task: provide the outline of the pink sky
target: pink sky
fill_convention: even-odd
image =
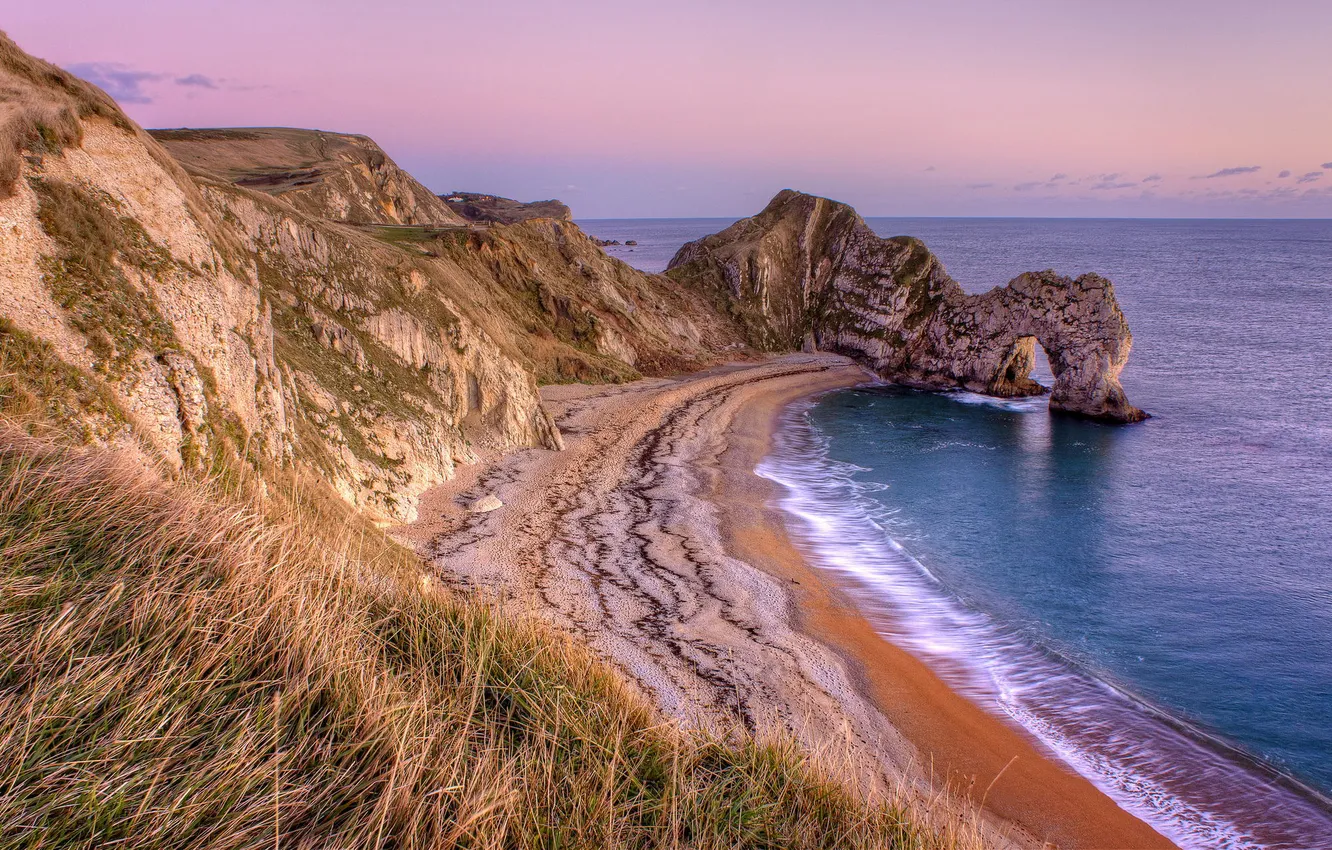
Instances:
[[[7,9],[2,25],[21,47],[104,85],[145,126],[299,126],[368,134],[436,191],[487,191],[528,199],[559,196],[581,217],[739,215],[754,212],[777,190],[787,186],[851,201],[866,215],[1332,216],[1332,3],[1316,2],[971,0],[901,3],[866,0],[680,0],[652,4],[610,0],[427,2],[423,0],[231,0],[227,2],[45,0]]]

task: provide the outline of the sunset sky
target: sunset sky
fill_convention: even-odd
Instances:
[[[228,0],[224,2],[50,0],[7,4],[1,24],[21,46],[104,87],[144,126],[299,126],[368,134],[432,189],[486,191],[526,199],[560,197],[582,218],[752,214],[778,189],[789,187],[847,200],[868,215],[1219,216],[1332,217],[1332,2],[1320,2],[953,0],[913,3],[860,0],[482,1]]]

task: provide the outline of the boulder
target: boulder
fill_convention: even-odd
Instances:
[[[475,514],[487,513],[503,507],[503,503],[500,499],[493,495],[488,494],[477,499],[469,503],[467,507],[468,512]]]

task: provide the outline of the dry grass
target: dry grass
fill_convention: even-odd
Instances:
[[[122,240],[116,217],[108,208],[108,203],[81,186],[61,180],[34,180],[33,184],[39,199],[38,217],[45,231],[61,249],[64,259],[85,275],[95,279],[106,273],[119,244]]]
[[[224,265],[235,273],[235,258],[243,256],[243,243],[212,219],[198,190],[178,163],[125,115],[113,99],[99,88],[50,63],[27,54],[4,33],[0,31],[0,202],[12,196],[24,168],[25,157],[29,162],[29,173],[40,172],[42,158],[59,155],[65,148],[83,145],[86,121],[100,119],[139,139],[155,162],[180,186],[191,214],[218,247]]]
[[[10,196],[20,172],[20,161],[24,151],[40,154],[57,153],[65,147],[78,145],[83,137],[79,119],[96,115],[110,120],[129,130],[131,126],[114,102],[103,92],[55,66],[26,54],[0,31],[0,200]]]
[[[416,558],[324,501],[286,500],[296,519],[278,523],[212,489],[165,485],[140,467],[107,453],[55,448],[8,430],[0,433],[0,729],[0,847],[255,847],[953,847],[957,839],[916,829],[892,805],[868,805],[807,763],[791,745],[711,740],[661,725],[651,710],[576,647],[531,623],[508,618],[430,587]]]

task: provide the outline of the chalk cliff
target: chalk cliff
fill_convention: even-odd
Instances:
[[[644,274],[608,257],[571,222],[543,219],[473,231],[365,138],[300,130],[174,131],[157,134],[167,147],[136,126],[104,93],[0,38],[0,343],[0,414],[57,423],[85,441],[129,446],[178,469],[210,469],[225,460],[310,471],[370,515],[394,522],[414,519],[418,495],[485,450],[561,446],[560,434],[539,400],[538,382],[623,379],[708,365],[740,335],[729,319],[677,290],[666,278]]]
[[[1092,273],[1072,280],[1049,271],[1029,273],[984,294],[966,294],[920,240],[909,237],[879,238],[848,205],[787,190],[778,194],[760,214],[682,248],[669,265],[668,275],[681,283],[706,290],[725,300],[730,312],[745,326],[751,344],[765,350],[812,348],[850,355],[890,381],[926,388],[960,387],[1000,396],[1034,395],[1046,390],[1030,378],[1037,343],[1046,351],[1055,377],[1050,409],[1109,422],[1135,422],[1147,416],[1128,402],[1118,377],[1129,355],[1133,339],[1109,281]]]

